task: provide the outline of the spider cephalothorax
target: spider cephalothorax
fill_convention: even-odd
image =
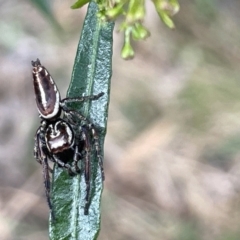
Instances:
[[[67,170],[70,175],[80,174],[79,161],[84,161],[85,165],[86,197],[86,201],[84,213],[88,215],[88,209],[90,202],[90,172],[91,154],[94,150],[98,159],[102,174],[102,178],[104,181],[103,165],[100,150],[100,145],[97,132],[94,126],[86,117],[75,111],[70,109],[66,105],[66,103],[73,102],[81,102],[91,100],[96,100],[101,97],[103,93],[97,95],[85,96],[77,98],[66,98],[61,100],[60,94],[56,85],[51,76],[44,66],[41,65],[41,64],[38,58],[36,61],[32,61],[33,71],[32,69],[33,78],[33,82],[37,107],[41,120],[41,124],[36,133],[34,149],[34,157],[42,166],[47,200],[49,207],[52,213],[52,204],[50,198],[50,174],[52,170],[49,166],[49,161],[50,161]],[[63,157],[65,153],[70,151],[72,153],[73,161],[69,162]],[[66,120],[61,119],[61,113],[63,110]],[[79,122],[81,123],[79,127]]]

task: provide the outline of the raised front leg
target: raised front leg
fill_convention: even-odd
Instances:
[[[73,98],[68,98],[62,99],[60,103],[61,107],[65,106],[66,103],[77,102],[82,102],[90,100],[93,101],[91,100],[96,100],[100,98],[100,97],[104,95],[104,93],[102,92],[96,95],[92,95],[79,97]]]
[[[84,214],[88,216],[88,212],[90,203],[90,185],[91,167],[91,160],[90,162],[91,156],[91,142],[89,136],[88,129],[87,129],[84,127],[82,127],[81,130],[81,137],[84,143],[84,147],[83,149],[85,153],[83,160],[84,160],[84,172],[86,187],[86,192],[85,201],[86,201],[84,209]]]

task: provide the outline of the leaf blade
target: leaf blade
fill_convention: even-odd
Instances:
[[[103,157],[103,145],[106,132],[111,73],[112,45],[112,35],[114,23],[106,23],[102,24],[97,17],[97,5],[92,1],[89,6],[87,16],[86,16],[74,64],[71,82],[67,94],[68,97],[75,97],[83,95],[88,95],[97,94],[104,91],[104,96],[97,100],[79,105],[73,103],[71,106],[83,115],[88,117],[97,128],[99,135],[102,152]],[[86,186],[83,174],[73,177],[69,177],[65,171],[59,168],[55,168],[53,179],[53,199],[54,209],[57,216],[56,221],[50,223],[50,239],[83,239],[85,240],[96,239],[100,228],[100,203],[102,188],[101,172],[98,166],[96,156],[91,155],[94,161],[92,169],[92,178],[94,179],[91,183],[91,202],[89,210],[89,215],[84,215],[83,211],[85,203]]]

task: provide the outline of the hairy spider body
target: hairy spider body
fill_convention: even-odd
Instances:
[[[49,166],[49,161],[55,163],[60,167],[66,169],[71,176],[75,175],[80,173],[79,161],[83,161],[85,165],[84,169],[84,173],[86,185],[86,202],[84,210],[84,214],[88,214],[88,210],[90,203],[90,176],[91,152],[95,151],[101,170],[103,181],[104,179],[103,164],[101,156],[101,150],[97,132],[94,126],[86,117],[75,111],[70,109],[66,105],[67,102],[81,102],[91,100],[96,100],[101,97],[103,93],[97,95],[85,96],[77,98],[69,98],[61,99],[59,91],[54,81],[49,73],[41,64],[38,58],[36,61],[32,61],[33,70],[32,71],[36,103],[41,121],[40,127],[38,129],[35,136],[34,155],[35,159],[42,165],[46,196],[50,210],[53,217],[53,208],[50,197],[50,174],[52,170]],[[72,155],[73,161],[69,163],[66,158],[70,152]],[[61,114],[62,110],[66,116],[66,120],[61,119]],[[79,126],[79,121],[81,122],[80,127]]]

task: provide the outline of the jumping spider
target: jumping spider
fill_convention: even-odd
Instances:
[[[67,103],[76,102],[82,102],[92,100],[96,100],[103,96],[103,92],[99,94],[74,98],[69,98],[61,99],[59,91],[54,81],[49,73],[41,64],[38,58],[36,61],[32,61],[33,71],[32,69],[33,78],[33,82],[37,107],[41,121],[40,127],[38,129],[35,136],[34,155],[35,159],[42,165],[46,196],[51,213],[53,213],[53,208],[50,197],[50,174],[52,170],[49,165],[49,161],[50,161],[67,170],[70,175],[75,175],[80,173],[80,161],[84,161],[85,167],[84,171],[86,186],[86,190],[84,214],[87,215],[90,202],[90,181],[91,155],[92,151],[95,151],[101,170],[102,180],[104,180],[103,162],[102,162],[100,145],[97,132],[93,124],[83,115],[73,110],[69,109],[66,105]],[[70,163],[64,159],[64,155],[71,150],[73,157],[73,161]],[[66,120],[61,119],[61,112],[64,112]],[[80,127],[76,124],[80,121],[81,123]]]

